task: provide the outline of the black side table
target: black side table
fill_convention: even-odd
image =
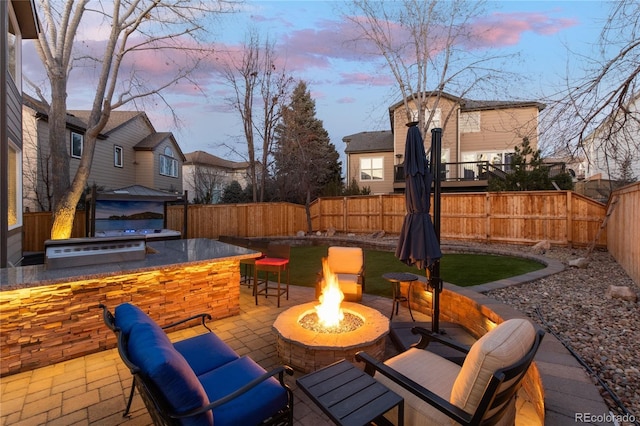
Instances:
[[[346,360],[342,360],[297,379],[297,384],[322,410],[335,424],[343,426],[358,426],[367,425],[394,407],[398,405],[398,426],[404,426],[404,399],[381,383]]]
[[[418,278],[415,274],[400,272],[391,272],[383,274],[383,278],[392,283],[393,296],[392,303],[392,310],[390,320],[392,320],[394,315],[394,309],[397,316],[400,303],[405,301],[407,302],[409,311],[412,321],[415,321],[412,312],[409,298],[411,293],[411,287],[413,282],[418,280]],[[408,282],[409,284],[406,297],[401,295],[400,286],[400,282]]]

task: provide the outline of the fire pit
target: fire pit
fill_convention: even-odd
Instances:
[[[379,359],[383,357],[385,349],[385,340],[389,330],[389,319],[376,310],[357,303],[342,302],[343,297],[337,279],[323,260],[324,280],[320,303],[312,302],[292,307],[280,314],[272,326],[276,334],[277,351],[280,358],[286,363],[297,370],[307,373],[342,359],[353,361],[356,353],[362,350]]]
[[[342,307],[345,312],[359,317],[363,322],[362,326],[352,331],[338,332],[320,332],[304,328],[299,321],[307,315],[315,313],[316,301],[290,308],[279,315],[273,325],[276,334],[277,350],[279,357],[286,363],[297,370],[307,373],[342,359],[353,361],[356,352],[363,350],[381,360],[385,350],[385,339],[389,330],[389,319],[376,310],[357,303],[343,302]]]

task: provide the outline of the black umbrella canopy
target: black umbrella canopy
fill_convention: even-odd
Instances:
[[[411,126],[408,131],[406,142],[404,159],[404,167],[406,186],[405,193],[407,214],[404,220],[395,254],[398,259],[408,265],[415,265],[419,270],[424,270],[433,265],[442,255],[439,243],[429,214],[431,189],[433,175],[427,161],[422,137],[417,126]]]

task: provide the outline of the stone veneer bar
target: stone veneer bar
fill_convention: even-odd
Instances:
[[[259,252],[207,239],[187,239],[147,242],[150,251],[144,260],[82,267],[47,270],[43,264],[0,270],[0,376],[38,368],[116,346],[113,334],[104,325],[98,304],[103,303],[113,310],[119,303],[130,302],[140,307],[162,326],[189,316],[205,312],[217,319],[239,314],[240,260],[258,257]],[[183,327],[194,326],[186,323]]]

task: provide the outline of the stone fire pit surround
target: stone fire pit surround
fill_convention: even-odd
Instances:
[[[306,373],[311,372],[339,360],[344,359],[354,362],[355,354],[359,351],[364,350],[376,358],[382,359],[385,351],[385,342],[389,329],[389,319],[378,311],[358,303],[342,302],[342,310],[358,316],[364,320],[364,324],[356,330],[340,333],[324,333],[305,329],[300,325],[299,320],[308,314],[315,312],[316,301],[292,307],[280,314],[272,326],[276,335],[277,351],[281,360],[295,369]]]

